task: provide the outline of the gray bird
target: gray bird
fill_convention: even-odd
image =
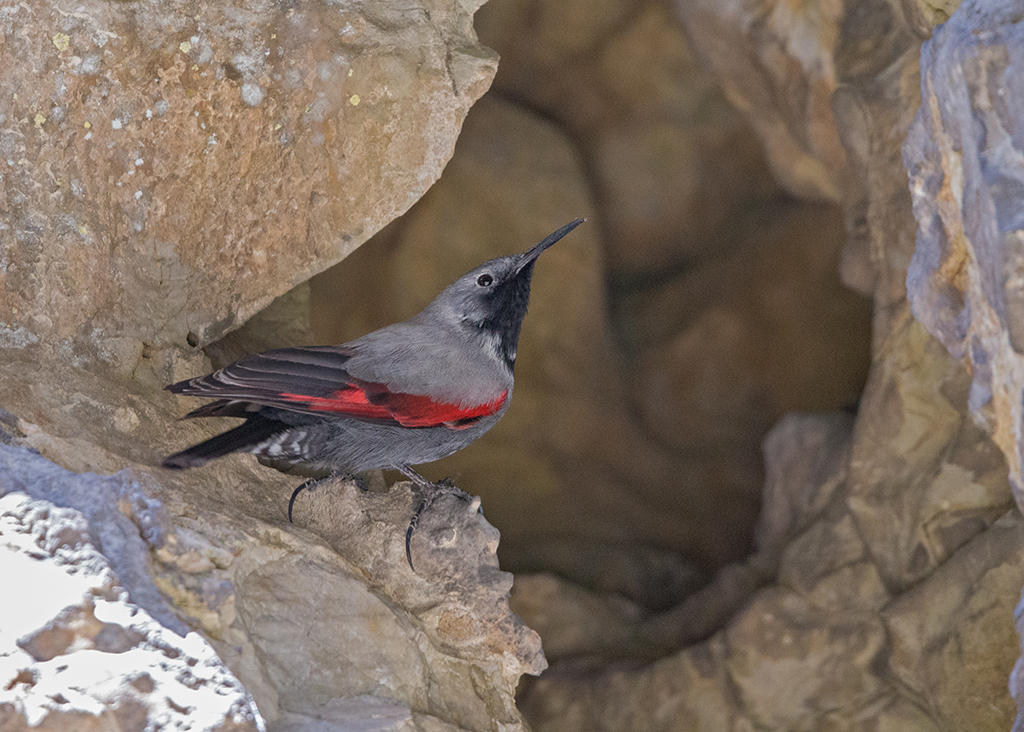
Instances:
[[[163,466],[178,469],[194,467],[232,452],[248,452],[273,462],[331,475],[349,475],[373,469],[396,469],[408,477],[421,489],[421,499],[406,534],[406,554],[412,567],[410,541],[417,522],[438,488],[413,470],[412,466],[435,461],[463,449],[493,427],[508,409],[514,387],[513,373],[520,328],[527,311],[533,267],[540,254],[583,222],[580,218],[552,233],[528,251],[491,260],[455,280],[415,317],[380,329],[342,345],[283,348],[249,356],[205,376],[182,381],[165,387],[172,392],[215,400],[189,413],[184,417],[241,417],[243,424],[166,458]],[[297,487],[288,504],[289,521],[296,495],[315,481],[308,481]]]

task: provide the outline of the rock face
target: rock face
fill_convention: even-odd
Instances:
[[[1017,588],[1024,580],[1024,523],[1015,511],[998,518],[995,506],[977,525],[986,527],[963,543],[955,533],[935,533],[948,558],[910,589],[886,582],[877,558],[893,548],[863,534],[865,523],[857,513],[857,497],[877,489],[856,475],[849,451],[858,441],[850,418],[819,416],[787,417],[771,434],[765,446],[771,483],[765,501],[775,512],[787,507],[785,522],[766,512],[759,527],[760,550],[742,564],[723,570],[712,583],[677,608],[658,615],[638,618],[611,598],[580,597],[576,588],[547,589],[546,608],[570,605],[566,613],[585,611],[591,632],[586,640],[545,622],[540,610],[517,598],[513,604],[527,619],[554,637],[544,643],[559,650],[553,670],[528,687],[520,702],[535,729],[873,729],[918,730],[1007,728],[1012,703],[1003,691],[1017,650],[1009,641]],[[992,481],[1003,478],[1001,457],[991,444],[984,461],[936,455],[928,471],[936,488],[954,473],[976,482],[978,469]],[[646,655],[677,641],[685,648],[639,668],[604,668],[608,658]],[[893,524],[914,524],[920,520],[915,512],[891,507]],[[712,629],[724,622],[725,627],[704,640],[687,632],[701,625]],[[895,547],[905,558],[919,555],[918,547]],[[606,640],[611,647],[595,647],[594,637]],[[964,428],[952,425],[943,440]]]
[[[266,1],[195,9],[184,3],[143,2],[124,4],[88,0],[67,11],[54,2],[10,7],[0,18],[6,40],[0,51],[6,93],[0,105],[0,154],[5,172],[0,194],[4,251],[0,297],[0,346],[47,347],[130,374],[145,349],[204,344],[225,334],[293,285],[337,261],[412,204],[442,172],[468,107],[488,87],[497,59],[476,42],[471,23],[475,3],[426,3],[419,8],[392,2],[343,7],[315,0],[284,6]]]
[[[86,728],[141,729],[149,722],[169,729],[258,730],[265,727],[252,699],[205,639],[182,623],[155,586],[146,567],[147,543],[160,544],[167,540],[161,509],[132,478],[72,474],[28,451],[0,444],[0,540],[7,597],[0,640],[0,724],[6,730],[62,730]]]
[[[405,564],[404,534],[415,499],[406,486],[386,493],[363,493],[353,484],[331,483],[301,496],[296,505],[296,526],[197,498],[185,480],[158,485],[150,476],[140,482],[124,472],[108,478],[65,471],[24,448],[0,444],[5,544],[20,551],[10,567],[39,581],[28,562],[54,575],[44,583],[54,591],[26,598],[21,626],[5,614],[2,712],[13,730],[45,719],[49,729],[74,729],[91,717],[111,717],[128,729],[158,720],[173,727],[191,709],[202,708],[211,729],[262,729],[264,719],[285,730],[389,720],[389,729],[522,727],[512,696],[520,673],[539,673],[546,665],[537,636],[507,611],[512,576],[499,570],[495,554],[499,534],[478,514],[479,500],[452,496],[433,503],[412,540],[418,575]],[[275,514],[284,511],[286,493],[278,490]],[[57,689],[66,701],[53,701]]]
[[[1020,212],[1020,163],[1016,155],[1023,144],[1017,126],[1024,99],[1024,90],[1014,83],[1015,72],[1024,61],[1024,33],[1015,3],[968,3],[926,43],[922,53],[921,107],[903,148],[918,223],[917,244],[908,274],[908,296],[915,316],[958,359],[967,364],[972,375],[970,407],[977,421],[989,432],[1006,455],[1018,501],[1024,496],[1022,412],[1020,395],[1024,392],[1024,282],[1020,276],[1024,254],[1019,247],[1024,228]]]
[[[921,105],[903,148],[917,224],[916,246],[907,276],[908,298],[915,316],[971,374],[968,403],[971,415],[1001,449],[1008,463],[1009,479],[1019,506],[1024,498],[1024,438],[1021,403],[1024,392],[1024,334],[1020,324],[1022,312],[1021,250],[1024,222],[1021,218],[1021,139],[1018,120],[1024,105],[1024,90],[1018,80],[1024,37],[1017,4],[1008,2],[985,3],[965,2],[924,46],[921,59]],[[1019,660],[1010,686],[1020,708],[1024,710],[1024,689],[1020,684]]]
[[[869,37],[876,29],[862,22],[843,25],[846,8],[843,2],[816,3],[794,7],[785,3],[759,3],[752,0],[724,3],[707,0],[681,0],[676,3],[696,50],[717,78],[730,101],[746,115],[762,141],[774,174],[794,195],[835,200],[841,199],[846,158],[830,103],[838,82],[837,63],[841,44]],[[856,20],[879,19],[882,2],[873,2],[872,12],[864,12]]]

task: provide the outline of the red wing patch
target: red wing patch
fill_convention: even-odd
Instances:
[[[496,413],[507,400],[507,390],[490,402],[466,407],[434,400],[426,396],[402,393],[389,392],[380,384],[350,384],[326,397],[288,393],[281,393],[281,397],[288,401],[298,403],[318,412],[329,412],[370,419],[391,419],[406,427],[421,427],[444,426],[454,429],[465,429],[480,418]]]

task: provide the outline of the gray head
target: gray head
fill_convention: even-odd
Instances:
[[[460,277],[439,294],[424,311],[424,315],[438,316],[447,322],[455,321],[463,329],[473,334],[479,333],[495,343],[499,354],[511,368],[514,364],[517,345],[522,320],[527,312],[533,268],[539,255],[586,220],[579,218],[553,232],[526,252],[492,259]]]

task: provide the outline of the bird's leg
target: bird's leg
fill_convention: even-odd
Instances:
[[[396,469],[412,481],[420,490],[420,499],[408,526],[405,537],[405,551],[410,568],[415,572],[415,568],[411,556],[411,538],[418,525],[420,518],[427,507],[435,487],[431,482],[407,465],[397,465]]]
[[[398,465],[394,468],[402,473],[421,489],[430,489],[435,487],[436,485],[407,465]]]

